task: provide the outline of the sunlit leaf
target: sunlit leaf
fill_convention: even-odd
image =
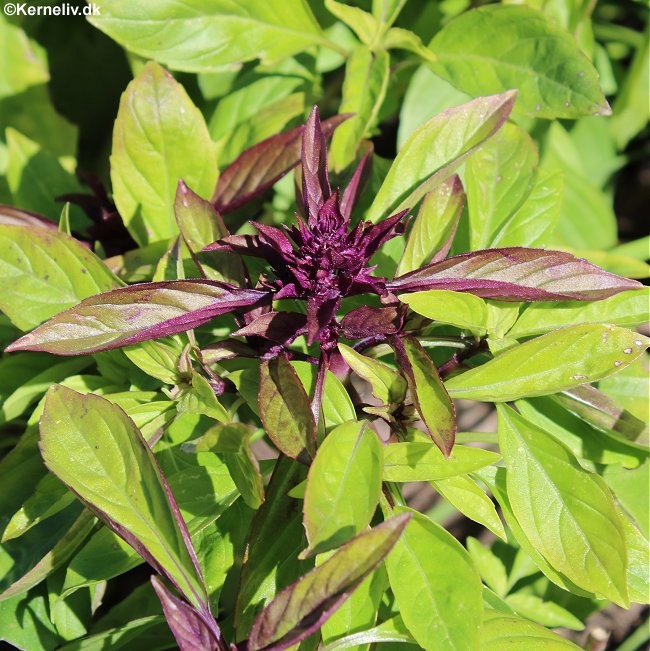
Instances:
[[[309,544],[309,554],[317,553],[337,547],[365,529],[370,522],[378,502],[381,490],[382,468],[382,447],[376,434],[363,422],[352,422],[338,426],[329,433],[319,448],[309,471],[304,501],[304,524]]]
[[[176,236],[178,232],[174,211],[174,201],[178,182],[181,178],[201,196],[210,196],[217,178],[217,166],[214,148],[202,115],[194,105],[184,89],[173,77],[156,63],[149,62],[129,85],[122,96],[113,134],[111,162],[111,176],[115,203],[132,236],[142,245]],[[110,20],[109,7],[106,7],[105,19]],[[113,5],[124,4],[117,1]]]
[[[450,378],[445,384],[452,397],[501,402],[554,393],[600,379],[614,373],[623,368],[639,357],[648,346],[648,339],[632,331],[612,325],[592,325],[586,324],[563,328],[539,337],[505,351],[487,363]]]
[[[574,118],[591,114],[610,115],[611,111],[600,88],[596,70],[569,33],[546,19],[543,13],[526,6],[496,6],[482,7],[463,13],[440,30],[429,45],[438,59],[433,66],[434,71],[450,81],[460,89],[474,95],[501,92],[510,88],[516,88],[520,91],[516,110],[533,117],[548,118]]]
[[[583,469],[567,448],[510,408],[499,405],[499,439],[506,466],[507,492],[514,514],[530,542],[551,565],[583,589],[601,594],[625,607],[628,603],[626,579],[627,556],[624,541],[624,532],[611,492],[600,477]]]

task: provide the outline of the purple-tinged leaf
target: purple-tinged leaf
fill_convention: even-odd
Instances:
[[[337,550],[333,556],[278,594],[257,617],[251,630],[248,642],[248,651],[281,651],[304,639],[319,628],[329,617],[352,593],[357,586],[384,560],[399,538],[411,518],[410,512],[392,518],[357,536]]]
[[[362,306],[351,311],[343,318],[341,323],[344,335],[350,339],[360,339],[377,336],[389,336],[400,332],[403,324],[404,311],[394,307],[380,307]]]
[[[468,292],[484,298],[492,298],[500,300],[523,301],[594,300],[608,297],[626,290],[641,288],[640,283],[605,271],[585,260],[564,252],[516,247],[499,249],[491,249],[461,254],[427,266],[399,277],[386,285],[389,290],[397,292],[443,289]]]
[[[290,344],[296,337],[305,332],[306,322],[306,316],[300,313],[282,312],[271,311],[260,316],[250,323],[231,334],[231,336],[258,336],[282,344]]]
[[[372,168],[372,160],[373,148],[371,143],[368,151],[363,157],[359,163],[351,179],[345,189],[341,198],[340,207],[341,214],[346,221],[349,221],[355,204],[366,185],[370,177]]]
[[[39,214],[12,206],[0,204],[0,224],[16,226],[27,226],[54,230],[58,230],[57,224],[49,219]]]
[[[210,244],[229,235],[228,231],[221,217],[210,202],[203,199],[185,184],[183,180],[179,180],[174,203],[174,212],[179,229],[197,267],[207,279],[243,285],[245,276],[243,264],[239,256],[230,255],[226,252],[204,252],[203,249]]]
[[[368,217],[373,223],[394,212],[407,207],[414,207],[425,194],[452,174],[470,154],[505,123],[513,107],[516,97],[516,91],[509,91],[496,95],[477,98],[459,106],[453,107],[437,115],[420,127],[408,140],[401,149],[384,180],[368,212]]]
[[[54,385],[47,393],[40,425],[40,449],[46,466],[82,500],[90,509],[158,571],[166,576],[193,606],[207,612],[207,593],[187,528],[175,500],[150,448],[135,424],[119,406],[93,394],[83,395],[59,385]]]
[[[251,306],[267,296],[266,292],[232,287],[211,281],[187,280],[139,284],[106,292],[87,298],[78,305],[59,314],[7,347],[6,351],[27,350],[43,351],[64,355],[72,355],[96,352],[182,332],[198,326],[217,316],[230,312],[238,308]]]
[[[308,344],[312,344],[328,327],[333,321],[337,310],[340,305],[340,297],[337,291],[331,290],[327,295],[323,296],[314,295],[308,296],[307,303],[307,320],[306,324]]]
[[[216,640],[213,632],[196,610],[170,592],[157,576],[151,576],[151,583],[161,603],[165,618],[178,644],[181,651],[215,651],[219,649],[227,649],[220,636]]]
[[[413,337],[408,336],[402,338],[396,337],[392,339],[391,344],[395,352],[397,360],[407,380],[412,400],[430,436],[446,457],[450,455],[454,444],[456,428],[455,408],[432,360],[418,341]]]
[[[208,346],[201,350],[201,358],[204,363],[209,365],[220,362],[225,359],[231,359],[239,356],[244,357],[257,357],[256,351],[252,348],[241,342],[236,340],[225,340]]]
[[[458,176],[454,175],[446,180],[433,190],[425,195],[408,237],[403,255],[397,268],[396,275],[401,275],[419,268],[423,265],[432,262],[437,262],[445,259],[452,245],[465,202],[465,195],[462,184]]]
[[[401,235],[406,230],[402,220],[406,215],[409,209],[405,209],[375,224],[371,224],[367,222],[363,230],[363,254],[367,260],[387,241],[397,235]]]
[[[298,376],[286,357],[281,356],[268,361],[263,361],[260,367],[260,381],[258,397],[259,413],[266,432],[278,449],[291,458],[305,461],[315,453],[316,439],[316,427],[312,415],[309,398]]]
[[[271,137],[246,150],[230,165],[221,174],[211,201],[221,214],[233,211],[245,203],[261,195],[290,170],[300,163],[302,136],[305,126],[300,126],[288,131]],[[321,130],[326,137],[330,135],[338,125],[350,116],[340,115],[325,120],[321,125]]]
[[[329,180],[327,164],[327,149],[325,137],[321,128],[318,108],[314,106],[307,121],[302,136],[301,158],[302,164],[302,197],[305,213],[309,226],[313,227],[316,222],[320,208],[326,200],[330,197],[331,191]]]

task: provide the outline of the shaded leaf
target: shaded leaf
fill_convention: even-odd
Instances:
[[[601,477],[583,470],[569,450],[535,425],[529,422],[507,406],[499,406],[499,440],[507,470],[506,476],[507,492],[513,512],[530,542],[551,565],[581,588],[600,594],[626,607],[628,603],[626,579],[627,556],[624,541],[624,531],[611,493]]]
[[[329,559],[278,594],[265,608],[256,619],[251,630],[248,642],[250,651],[258,651],[273,643],[277,649],[285,649],[310,635],[326,620],[330,613],[336,610],[366,576],[381,563],[393,547],[411,518],[411,513],[402,513],[359,535],[344,545]]]
[[[235,626],[238,640],[247,637],[256,615],[264,605],[272,599],[280,589],[296,579],[314,565],[311,561],[299,561],[297,557],[304,544],[304,533],[300,501],[288,496],[289,492],[303,481],[307,474],[306,466],[281,455],[277,462],[267,488],[266,499],[256,514],[248,534],[247,554],[242,569],[235,613]]]
[[[432,439],[447,458],[454,444],[456,428],[455,408],[449,396],[433,362],[419,342],[413,337],[392,338],[391,344],[395,351],[397,361],[406,377],[410,392],[411,398],[427,429]]]
[[[363,644],[368,644],[376,642],[398,642],[416,644],[415,640],[406,627],[401,617],[398,615],[384,622],[373,628],[346,636],[328,644],[324,647],[323,651],[339,651],[357,646]]]
[[[400,514],[411,513],[412,519],[385,562],[390,582],[401,616],[409,631],[424,650],[433,651],[444,648],[463,650],[477,648],[483,609],[482,586],[480,578],[467,551],[449,533],[422,514],[403,507],[398,507],[393,511]]]
[[[41,425],[41,452],[48,468],[73,490],[94,512],[151,564],[165,574],[196,608],[206,607],[207,597],[185,522],[150,449],[135,425],[122,409],[102,398],[91,394],[85,396],[56,384],[47,394]]]
[[[594,381],[612,374],[623,368],[641,355],[648,345],[648,339],[632,331],[612,325],[594,325],[584,324],[560,329],[509,349],[482,365],[450,378],[445,384],[452,397],[501,402],[554,393]]]
[[[304,501],[304,524],[309,544],[309,555],[337,547],[362,531],[369,525],[380,497],[382,474],[382,447],[376,434],[363,422],[352,422],[337,426],[330,432],[320,446],[309,470]]]
[[[202,115],[194,105],[184,89],[172,76],[156,63],[150,61],[129,85],[122,96],[113,134],[111,162],[111,178],[115,202],[127,228],[140,245],[176,236],[178,231],[174,214],[174,202],[177,184],[181,178],[201,196],[209,196],[218,175],[214,148]],[[103,19],[110,20],[110,6],[105,6]],[[109,3],[115,7],[127,4],[118,1]]]
[[[559,26],[552,24],[541,12],[525,6],[490,6],[464,12],[437,33],[430,45],[437,58],[433,70],[462,90],[473,95],[501,92],[509,88],[518,88],[520,96],[516,110],[532,117],[549,118],[574,118],[586,115],[610,115],[611,111],[600,88],[596,70],[570,34]]]
[[[211,451],[220,455],[227,467],[234,482],[247,505],[254,509],[258,509],[264,500],[264,486],[257,462],[250,448],[251,429],[242,423],[233,422],[211,427],[204,435],[183,445],[183,450],[190,452]]]
[[[286,357],[281,356],[268,361],[263,361],[260,366],[260,382],[258,396],[259,413],[266,432],[278,449],[293,459],[304,458],[306,451],[311,455],[315,452],[316,428],[312,414],[309,399],[303,385]]]
[[[468,155],[501,127],[509,115],[515,100],[515,93],[511,91],[500,95],[479,98],[439,114],[417,129],[400,150],[374,200],[367,217],[375,222],[401,209],[414,206],[427,192],[450,176]]]
[[[499,249],[492,249],[461,254],[404,275],[386,284],[389,289],[396,292],[438,289],[469,292],[482,297],[502,300],[535,301],[572,299],[577,300],[596,300],[606,298],[625,290],[641,288],[639,283],[604,271],[591,263],[565,252],[515,247]]]
[[[229,288],[212,281],[188,280],[184,281],[165,281],[131,286],[99,294],[86,299],[78,305],[59,314],[9,346],[6,350],[40,350],[63,355],[73,355],[104,350],[182,332],[198,326],[217,316],[254,304],[265,297],[265,292],[233,288]]]

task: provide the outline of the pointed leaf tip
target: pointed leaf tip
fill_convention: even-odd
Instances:
[[[260,651],[264,649],[283,650],[304,639],[319,628],[342,604],[358,586],[385,558],[397,542],[412,517],[412,513],[402,513],[357,536],[341,547],[326,561],[280,592],[260,613],[253,624],[248,642],[248,651]]]
[[[321,127],[318,108],[314,106],[305,126],[302,136],[302,150],[301,148],[303,202],[309,225],[312,226],[317,218],[320,207],[331,195],[327,165],[327,148],[325,136]]]

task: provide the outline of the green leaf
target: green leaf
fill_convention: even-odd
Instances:
[[[83,192],[82,188],[74,176],[64,169],[58,159],[35,142],[13,128],[6,128],[7,146],[7,160],[6,179],[15,204],[21,208],[46,216],[57,222],[63,205],[54,198],[63,194]],[[78,208],[73,208],[74,227],[86,226],[88,221]]]
[[[539,170],[535,183],[523,205],[506,221],[490,243],[490,247],[503,247],[516,246],[539,247],[547,246],[552,239],[552,235],[560,215],[564,185],[564,174],[557,170]]]
[[[342,100],[338,113],[354,113],[352,117],[337,128],[334,133],[329,151],[329,159],[335,171],[340,171],[353,162],[358,148],[363,138],[373,135],[379,112],[388,87],[390,58],[387,52],[383,50],[375,52],[364,46],[359,46],[348,59],[342,93]]]
[[[175,237],[178,233],[174,211],[174,201],[178,182],[181,178],[201,196],[210,196],[217,179],[217,169],[214,148],[202,115],[179,83],[157,63],[149,62],[128,86],[122,96],[113,134],[111,162],[111,177],[115,203],[129,231],[140,245],[144,245],[157,240]],[[108,6],[102,18],[110,19]],[[126,4],[114,1],[113,5]]]
[[[316,445],[316,427],[306,391],[295,370],[284,355],[268,361],[264,360],[260,366],[260,382],[258,396],[259,413],[267,434],[280,451],[292,458],[304,457],[307,451],[313,457]]]
[[[619,508],[619,515],[623,524],[628,555],[627,583],[631,602],[645,604],[650,603],[650,578],[647,573],[650,565],[650,543],[631,519],[623,510]]]
[[[217,251],[202,252],[203,248],[219,239],[228,236],[229,232],[220,216],[210,202],[203,199],[186,185],[184,181],[179,180],[174,203],[174,211],[179,229],[192,255],[193,259],[206,278],[213,280],[228,282],[244,286],[244,273],[243,264],[239,256]]]
[[[177,406],[179,413],[185,413],[202,414],[221,422],[228,422],[230,418],[228,413],[218,400],[211,385],[206,378],[193,370],[191,380],[191,386],[180,397]]]
[[[0,274],[5,281],[0,301],[0,309],[5,312],[16,326],[24,330],[30,329],[60,311],[78,303],[81,299],[115,287],[121,284],[101,260],[74,238],[53,230],[48,229],[0,224]]]
[[[409,631],[425,651],[436,651],[440,649],[453,649],[464,650],[477,648],[483,611],[482,586],[480,578],[466,550],[449,533],[420,513],[400,506],[393,511],[400,514],[411,513],[413,518],[386,561],[390,583],[401,616]]]
[[[600,594],[626,608],[628,603],[626,579],[627,556],[624,541],[624,531],[612,495],[604,481],[598,476],[583,469],[569,450],[544,431],[526,420],[510,408],[499,405],[498,409],[500,446],[507,469],[506,477],[508,497],[514,514],[531,544],[553,567],[583,589]]]
[[[58,647],[62,641],[49,617],[49,607],[47,601],[47,595],[44,584],[26,594],[18,595],[10,599],[0,601],[0,640],[9,643],[13,648],[34,651],[49,651]]]
[[[354,631],[362,631],[375,625],[380,604],[388,586],[388,579],[384,567],[380,566],[357,587],[352,594],[328,619],[321,627],[321,634],[324,644],[337,640]],[[369,646],[358,646],[356,651],[369,651]],[[331,552],[322,556],[331,557]],[[319,564],[322,557],[318,557]]]
[[[246,504],[252,508],[257,510],[264,500],[264,486],[257,462],[250,448],[249,440],[251,435],[251,429],[242,423],[235,422],[212,427],[202,436],[184,445],[183,449],[188,452],[211,451],[220,455],[227,466],[233,480]]]
[[[647,447],[635,445],[612,432],[607,432],[595,427],[576,414],[569,411],[566,406],[558,402],[558,397],[542,397],[516,401],[515,405],[520,413],[526,418],[535,423],[562,443],[579,459],[601,464],[621,464],[627,468],[637,468],[647,456]]]
[[[128,346],[123,349],[124,355],[143,372],[167,384],[176,384],[180,381],[179,372],[179,365],[183,347],[180,336],[161,338],[162,339],[141,342],[133,346]]]
[[[257,617],[250,632],[248,643],[250,651],[259,651],[263,648],[274,643],[290,644],[300,641],[316,630],[329,614],[339,606],[369,573],[379,565],[395,545],[411,517],[409,513],[402,513],[357,536],[342,547],[325,562],[279,593]]]
[[[507,538],[505,530],[492,501],[473,479],[466,475],[457,475],[452,477],[431,482],[435,489],[460,512],[470,519],[481,524],[506,542]]]
[[[398,642],[410,644],[416,644],[415,640],[406,627],[401,617],[398,615],[384,622],[373,628],[362,631],[346,636],[328,644],[324,647],[323,651],[340,651],[354,647],[363,644],[369,644],[377,642]]]
[[[271,63],[300,52],[325,40],[305,0],[270,0],[262,4],[251,0],[234,3],[224,0],[215,0],[207,6],[200,0],[192,0],[179,4],[172,0],[164,0],[149,8],[145,14],[126,0],[102,0],[97,4],[99,15],[89,19],[91,23],[122,45],[144,58],[156,60],[175,69],[190,72],[218,71],[225,66],[236,65],[259,58],[264,63]]]
[[[235,613],[235,626],[238,639],[245,639],[248,635],[256,615],[280,590],[313,566],[313,561],[300,561],[297,557],[304,544],[304,530],[302,524],[301,502],[286,495],[306,478],[307,470],[305,466],[281,455],[277,462],[267,489],[266,499],[256,514],[249,532],[246,558],[242,569]]]
[[[562,627],[578,631],[585,629],[584,623],[569,611],[553,601],[545,601],[536,595],[519,592],[505,596],[505,601],[513,610],[516,614],[548,627],[553,628]]]
[[[485,248],[504,227],[506,221],[523,203],[529,194],[535,180],[535,174],[539,159],[537,147],[533,139],[523,130],[511,123],[507,123],[491,138],[467,161],[465,179],[468,201],[470,225],[470,249],[475,250]]]
[[[339,379],[331,371],[327,371],[324,386],[322,401],[322,413],[326,428],[330,428],[357,418],[354,406],[347,391]],[[304,386],[307,394],[311,396],[315,388],[317,369],[316,365],[306,362],[291,362],[293,367]]]
[[[643,324],[650,319],[650,289],[643,288],[638,290],[629,290],[599,301],[585,303],[580,301],[562,302],[546,302],[531,304],[526,307],[509,332],[510,335],[516,338],[529,336],[555,330],[562,327],[578,323],[611,323],[631,328]]]
[[[599,384],[600,390],[617,401],[619,405],[623,407],[641,420],[647,420],[647,415],[650,411],[650,402],[649,379],[650,361],[645,357],[640,357],[637,361],[630,365],[620,373],[602,380]]]
[[[452,176],[424,195],[421,205],[406,242],[404,252],[395,272],[396,277],[405,274],[433,261],[441,260],[445,258],[450,249],[464,205],[465,197],[462,184],[457,176]]]
[[[0,408],[0,423],[8,422],[22,415],[29,406],[40,398],[53,383],[60,382],[84,369],[92,364],[92,358],[77,358],[75,359],[65,360],[54,363],[47,369],[41,372],[37,372],[7,397]]]
[[[501,127],[512,110],[516,95],[513,90],[499,95],[479,98],[439,114],[417,129],[400,150],[377,194],[368,212],[368,218],[375,222],[399,210],[412,207],[430,190],[450,176],[466,157]]]
[[[6,19],[4,15],[0,15],[0,59],[2,63],[0,78],[0,98],[18,94],[30,87],[48,82],[50,77],[47,64],[47,56],[45,50],[34,41],[28,38],[26,34],[18,25],[12,24]],[[5,10],[4,14],[11,15]]]
[[[505,566],[502,560],[489,549],[476,539],[472,537],[468,537],[465,544],[471,557],[485,584],[491,588],[498,597],[504,597],[508,591],[508,578]]]
[[[471,294],[446,290],[431,290],[400,295],[399,299],[408,305],[415,312],[433,320],[453,325],[457,327],[480,335],[485,333],[488,323],[488,309],[484,300]]]
[[[98,396],[80,394],[56,384],[48,393],[41,423],[41,451],[47,467],[80,496],[83,501],[152,563],[163,571],[194,606],[201,609],[207,598],[187,531],[172,496],[150,449],[138,430],[122,409]]]
[[[91,531],[95,523],[94,518],[78,504],[72,504],[66,509],[36,526],[26,535],[17,540],[5,542],[0,549],[0,567],[7,568],[0,580],[0,601],[25,592],[39,583],[55,571],[67,563]]]
[[[383,477],[384,481],[399,482],[424,481],[435,481],[465,474],[500,461],[500,455],[494,452],[477,448],[460,445],[456,445],[447,459],[438,448],[429,442],[415,442],[391,443],[384,448],[384,456]]]
[[[444,455],[448,457],[453,446],[456,429],[455,409],[435,366],[431,359],[417,339],[410,336],[400,338],[393,338],[392,345],[395,350],[397,360],[406,376],[412,400],[426,427],[432,439],[441,450]]]
[[[464,91],[474,95],[501,92],[510,88],[517,88],[520,94],[516,110],[531,117],[546,118],[575,118],[586,115],[610,115],[611,111],[600,88],[596,70],[568,32],[547,20],[542,13],[525,6],[488,6],[463,13],[440,30],[429,45],[438,59],[433,66],[434,71]]]
[[[329,433],[319,448],[309,471],[304,502],[304,524],[309,544],[308,556],[337,547],[362,531],[369,525],[376,508],[381,491],[382,469],[382,446],[376,434],[363,422],[352,421],[337,427]]]
[[[388,404],[400,402],[404,399],[406,393],[407,385],[402,375],[386,364],[380,361],[361,354],[345,344],[339,343],[338,348],[344,360],[354,372],[370,384],[373,395],[384,404]]]
[[[436,61],[436,57],[430,49],[426,47],[415,33],[407,29],[403,29],[398,27],[395,27],[388,30],[383,39],[382,44],[386,49],[401,49],[412,52],[417,55],[424,61],[431,63]]]
[[[400,107],[397,143],[398,151],[402,149],[403,145],[416,129],[426,121],[442,111],[461,104],[472,98],[458,90],[448,82],[432,72],[428,65],[421,65],[412,76]]]
[[[585,324],[560,329],[507,350],[485,364],[450,378],[446,383],[447,390],[455,398],[500,402],[553,393],[598,380],[622,369],[642,354],[648,344],[648,339],[632,331],[612,325],[593,325]]]
[[[363,43],[368,46],[375,44],[377,38],[381,31],[381,27],[374,12],[371,14],[357,7],[332,0],[325,0],[325,6],[327,10],[352,29]]]
[[[522,651],[537,651],[541,649],[545,651],[567,651],[580,649],[575,644],[537,624],[516,616],[493,610],[486,610],[485,616],[481,632],[480,651],[501,651],[509,646]]]

